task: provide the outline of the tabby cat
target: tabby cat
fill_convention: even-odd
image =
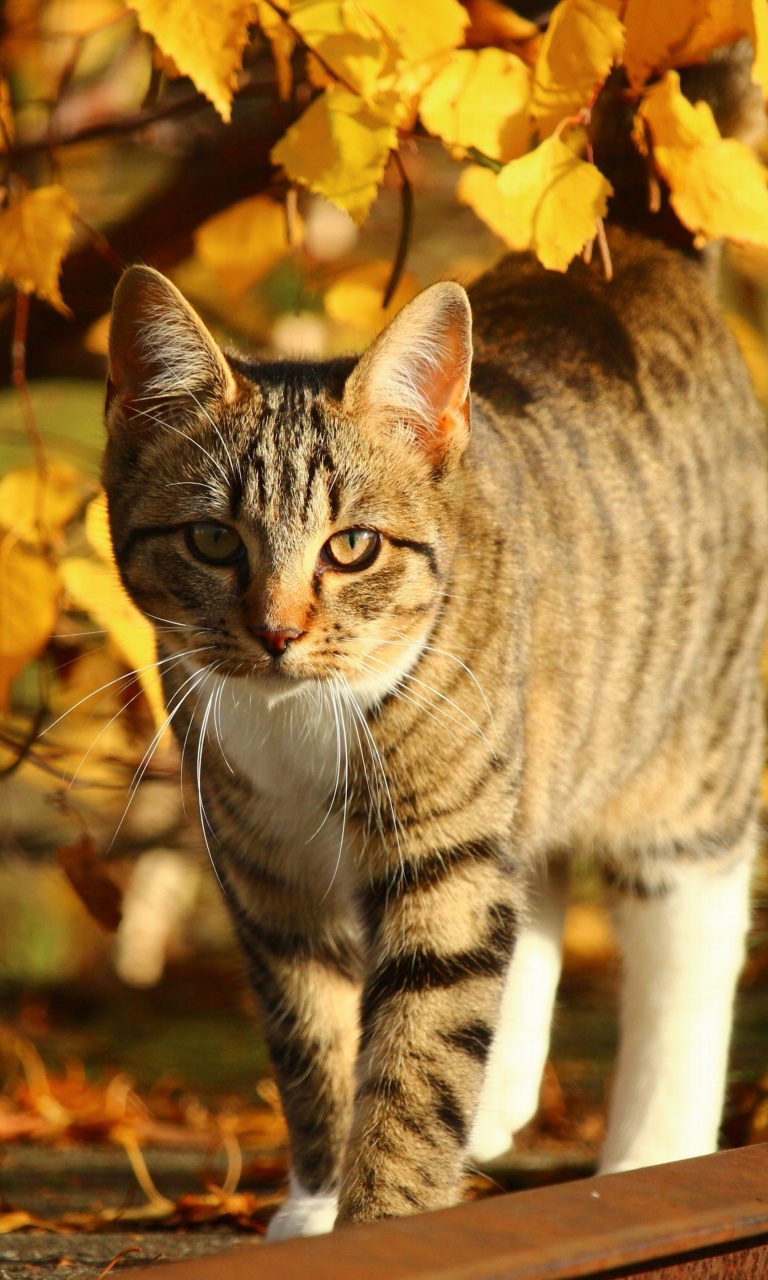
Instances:
[[[587,851],[609,886],[625,966],[621,1047],[601,1170],[619,1170],[706,1153],[716,1147],[734,989],[743,954],[763,743],[759,667],[766,615],[768,542],[765,429],[737,349],[719,317],[707,258],[620,226],[610,234],[613,281],[594,262],[554,276],[523,255],[508,257],[469,290],[440,282],[413,299],[360,359],[258,362],[223,353],[173,285],[147,266],[128,269],[116,292],[111,338],[105,477],[115,552],[127,589],[157,630],[169,715],[198,786],[201,828],[249,964],[292,1136],[290,1197],[271,1224],[273,1239],[451,1204],[465,1159],[498,1155],[535,1111],[557,979],[569,863]]]

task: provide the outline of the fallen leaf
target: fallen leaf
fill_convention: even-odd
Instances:
[[[341,89],[328,89],[318,97],[291,127],[273,149],[271,155],[274,163],[283,166],[289,178],[326,197],[349,212],[356,222],[363,221],[377,193],[391,150],[397,146],[397,133],[394,125],[384,122],[355,95]]]
[[[670,203],[683,224],[703,240],[725,237],[768,246],[768,175],[751,150],[737,140],[722,138],[709,105],[702,101],[693,104],[681,93],[679,74],[669,70],[662,80],[649,89],[637,114],[650,133],[654,164],[670,188]]]
[[[62,186],[55,184],[30,191],[0,214],[0,275],[6,276],[20,291],[37,294],[65,315],[69,314],[59,289],[60,267],[73,233],[73,215],[76,209],[76,201]]]
[[[122,892],[108,874],[104,862],[90,839],[83,837],[72,844],[59,847],[56,852],[57,861],[65,873],[70,883],[93,918],[106,929],[113,932],[118,928],[122,917]]]
[[[542,137],[548,137],[563,120],[575,115],[592,100],[596,92],[606,79],[613,65],[621,60],[624,48],[625,32],[619,14],[621,7],[619,0],[561,0],[554,10],[541,46],[535,68],[531,102],[531,113]]]
[[[419,111],[424,127],[450,145],[465,148],[473,147],[491,158],[505,162],[526,152],[529,146],[531,130],[528,110],[531,90],[531,75],[527,66],[516,54],[493,48],[478,50],[456,50],[426,89],[421,99]]]
[[[152,37],[164,55],[171,58],[180,71],[191,79],[198,90],[210,100],[225,123],[231,119],[231,106],[244,50],[248,40],[248,27],[256,18],[255,0],[130,0],[129,7],[136,12],[141,28]]]

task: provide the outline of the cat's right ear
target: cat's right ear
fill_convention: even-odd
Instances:
[[[132,266],[125,271],[115,291],[110,328],[107,406],[117,402],[122,408],[139,412],[150,404],[164,401],[229,400],[235,395],[235,380],[223,354],[200,319],[175,286],[160,273],[146,266]]]
[[[434,464],[441,465],[451,456],[458,457],[467,445],[470,431],[470,404],[469,389],[472,355],[472,317],[467,293],[458,283],[442,282],[428,287],[407,304],[365,352],[347,380],[344,399],[352,416],[362,417],[385,430],[393,426],[406,432]]]

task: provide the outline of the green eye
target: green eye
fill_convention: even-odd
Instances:
[[[189,549],[199,559],[210,564],[225,565],[231,563],[241,555],[244,550],[244,545],[238,533],[232,527],[213,521],[199,521],[186,527],[186,539]]]
[[[367,567],[377,558],[381,545],[381,535],[377,532],[369,529],[353,528],[335,534],[327,541],[322,550],[321,555],[325,562],[337,569],[348,570],[360,570]]]

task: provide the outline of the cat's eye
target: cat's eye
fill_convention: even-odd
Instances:
[[[186,526],[186,539],[188,547],[197,558],[207,563],[218,565],[226,565],[235,561],[244,552],[244,545],[238,533],[230,526],[214,521],[200,521]]]
[[[381,545],[381,536],[377,531],[361,528],[352,528],[334,534],[325,544],[321,553],[322,559],[329,565],[337,569],[348,570],[360,570],[367,567],[377,558]]]

